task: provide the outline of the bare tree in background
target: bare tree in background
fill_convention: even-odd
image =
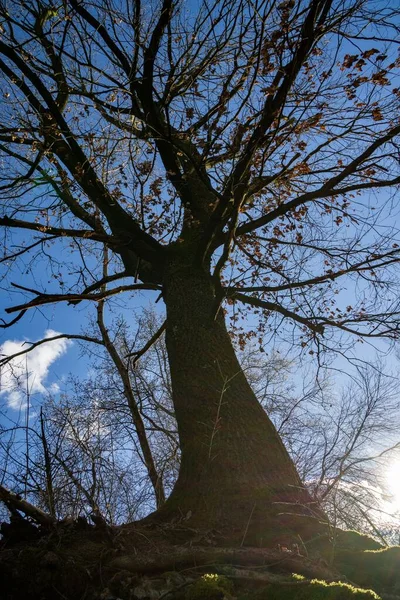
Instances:
[[[239,355],[241,365],[261,405],[271,417],[312,497],[323,507],[334,525],[369,533],[385,543],[397,541],[394,514],[387,514],[389,503],[383,501],[387,493],[382,475],[385,471],[385,462],[398,447],[398,435],[400,404],[397,379],[383,373],[383,364],[364,366],[341,392],[334,391],[333,381],[315,382],[311,376],[308,386],[301,390],[295,384],[294,362],[275,353],[270,357],[249,343]],[[101,355],[96,345],[85,343],[82,349],[87,353],[90,366],[88,379],[70,379],[65,392],[58,399],[49,398],[40,409],[26,432],[22,423],[17,432],[12,426],[1,432],[2,482],[16,491],[27,487],[29,502],[58,518],[101,517],[106,523],[117,524],[142,517],[155,508],[159,498],[146,465],[125,393],[125,383],[105,347]],[[180,461],[178,436],[174,415],[164,336],[160,336],[147,352],[132,364],[131,357],[139,356],[144,343],[157,332],[162,324],[155,314],[148,311],[138,319],[134,336],[121,318],[110,327],[109,333],[120,356],[124,356],[130,383],[130,389],[138,408],[156,469],[162,479],[163,487],[170,494],[178,474]],[[24,470],[26,438],[30,439],[28,469]]]

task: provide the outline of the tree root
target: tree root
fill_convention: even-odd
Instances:
[[[332,580],[337,579],[338,573],[331,569],[322,561],[311,561],[306,556],[260,548],[216,548],[186,547],[173,547],[170,551],[157,554],[127,555],[116,557],[110,561],[107,568],[117,571],[122,570],[146,575],[176,570],[211,567],[219,565],[230,565],[234,567],[262,568],[278,572],[296,572],[306,576]]]

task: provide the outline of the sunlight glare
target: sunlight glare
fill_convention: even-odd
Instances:
[[[388,492],[390,496],[390,501],[393,506],[395,510],[400,510],[400,459],[398,459],[391,463],[386,472],[385,478]]]

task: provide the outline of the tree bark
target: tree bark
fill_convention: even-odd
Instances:
[[[157,514],[165,520],[165,512],[180,516],[192,527],[230,531],[229,536],[242,544],[266,541],[271,528],[289,526],[293,519],[299,522],[299,515],[310,516],[316,524],[321,515],[302,484],[294,466],[275,428],[256,398],[238,362],[221,309],[216,316],[216,294],[211,275],[193,267],[192,261],[174,260],[165,268],[164,295],[167,311],[166,343],[170,363],[174,404],[181,446],[181,467],[176,485],[166,504]]]

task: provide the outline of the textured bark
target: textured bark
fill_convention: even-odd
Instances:
[[[322,563],[318,564],[309,560],[304,556],[273,550],[254,548],[200,548],[176,547],[171,549],[171,553],[149,556],[145,554],[137,554],[125,555],[114,558],[107,567],[111,571],[130,571],[134,573],[152,574],[185,569],[198,568],[202,565],[206,566],[223,564],[236,566],[240,564],[242,576],[244,567],[265,567],[260,573],[260,577],[263,577],[265,582],[276,582],[276,576],[270,575],[275,571],[283,572],[283,571],[299,573],[309,577],[316,577],[329,580],[335,579],[337,572]],[[257,571],[245,571],[248,575],[252,574],[257,580]]]
[[[166,269],[164,291],[167,310],[166,340],[171,370],[174,403],[181,445],[181,466],[178,481],[164,508],[157,513],[161,519],[169,511],[184,518],[188,525],[229,530],[242,543],[253,540],[261,526],[265,538],[265,528],[278,523],[288,523],[294,514],[312,515],[313,509],[310,497],[303,487],[295,468],[276,430],[257,400],[237,360],[221,311],[216,315],[216,295],[211,276],[194,268],[192,261],[171,261]]]

